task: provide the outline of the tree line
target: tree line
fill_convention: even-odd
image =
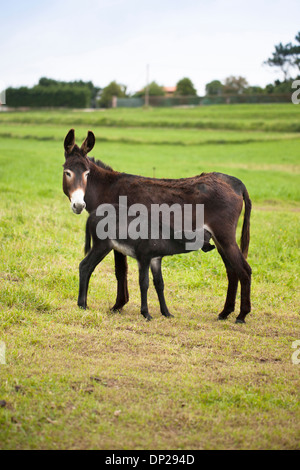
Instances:
[[[106,108],[112,106],[112,97],[124,98],[128,97],[143,98],[147,95],[161,97],[166,95],[165,88],[154,81],[148,84],[141,90],[132,95],[128,94],[126,86],[113,81],[104,88],[97,87],[91,81],[87,82],[82,81],[64,82],[44,77],[39,80],[38,84],[32,87],[8,88],[6,92],[6,101],[9,107],[68,107],[73,108],[102,107]],[[206,96],[254,95],[264,95],[287,94],[291,93],[291,86],[294,79],[300,77],[299,75],[293,79],[290,74],[291,69],[296,69],[298,74],[300,74],[300,31],[295,37],[295,43],[281,44],[276,45],[271,57],[266,60],[263,64],[273,67],[277,67],[283,74],[283,81],[278,80],[263,87],[249,85],[245,77],[229,76],[223,82],[217,78],[206,84],[205,91]],[[197,92],[191,78],[185,77],[177,82],[174,97],[197,97]]]
[[[18,88],[7,88],[6,93],[6,101],[9,107],[66,107],[75,108],[102,107],[106,108],[111,106],[113,96],[119,97],[140,97],[144,96],[146,92],[146,87],[133,95],[128,95],[126,86],[113,81],[103,89],[95,86],[92,82],[76,81],[70,82],[58,81],[50,78],[42,77],[36,85],[30,88],[25,86]],[[185,78],[178,82],[176,94],[197,96],[196,89],[189,78]],[[164,88],[155,82],[151,82],[147,88],[147,92],[152,96],[161,96],[165,94]]]
[[[59,81],[44,77],[39,80],[38,84],[31,88],[27,87],[13,88],[11,87],[6,89],[6,101],[9,107],[59,107],[82,108],[96,106],[97,96],[100,90],[100,87],[95,87],[92,82],[77,81],[69,82]]]

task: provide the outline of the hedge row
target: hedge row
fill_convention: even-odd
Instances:
[[[47,87],[38,85],[32,88],[23,87],[19,88],[8,88],[6,91],[6,105],[10,107],[58,107],[81,108],[89,107],[91,102],[91,91],[86,87],[64,86],[63,87],[51,86]]]

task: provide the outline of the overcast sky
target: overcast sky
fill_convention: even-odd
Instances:
[[[283,76],[261,63],[273,54],[274,44],[291,42],[300,28],[300,0],[84,0],[46,0],[1,1],[0,16],[0,55],[1,59],[0,80],[6,86],[32,86],[43,76],[67,81],[80,79],[93,82],[96,86],[105,87],[112,79],[126,85],[131,93],[140,89],[146,84],[146,68],[149,63],[150,78],[165,86],[173,86],[180,79],[186,76],[192,80],[200,95],[204,93],[205,84],[214,79],[223,80],[230,75],[242,75],[252,85],[265,85]]]

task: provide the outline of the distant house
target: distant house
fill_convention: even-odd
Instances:
[[[173,97],[176,91],[176,86],[169,86],[167,87],[163,87],[164,93],[165,91],[165,96],[168,97]]]

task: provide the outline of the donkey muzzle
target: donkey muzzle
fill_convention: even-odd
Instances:
[[[73,203],[72,206],[72,211],[76,214],[81,214],[81,212],[85,209],[86,205],[83,201],[83,203],[80,203],[76,202],[78,203]]]
[[[75,214],[79,214],[85,209],[86,205],[85,201],[84,200],[84,192],[80,189],[75,191],[74,192],[71,197],[71,206],[72,210]]]

